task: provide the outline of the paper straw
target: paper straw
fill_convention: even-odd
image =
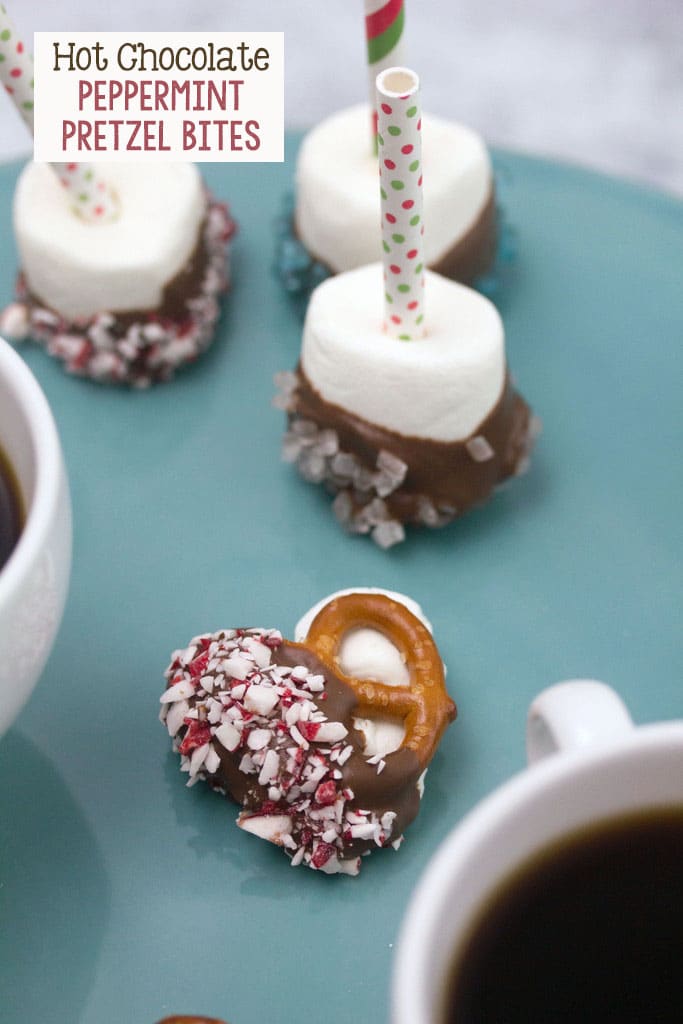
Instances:
[[[12,24],[4,5],[0,4],[0,80],[32,134],[34,127],[34,83],[33,60]],[[118,217],[118,201],[116,195],[101,178],[89,163],[60,162],[51,164],[68,194],[72,210],[85,220],[98,223],[110,221]]]
[[[116,220],[120,212],[120,204],[117,194],[101,177],[90,163],[56,162],[51,165],[59,177],[61,183],[67,191],[72,210],[86,221],[94,223],[104,223]]]
[[[420,88],[418,75],[406,68],[390,68],[377,75],[378,134],[385,299],[385,330],[400,340],[410,341],[424,336],[424,285],[422,167]]]
[[[376,78],[380,72],[390,67],[403,65],[405,61],[403,37],[404,17],[404,0],[365,0],[365,21],[369,78],[370,103],[372,112],[371,129],[373,152],[377,153],[377,142]]]

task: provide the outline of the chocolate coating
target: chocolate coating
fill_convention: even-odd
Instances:
[[[180,321],[188,315],[188,302],[200,292],[200,287],[208,266],[209,254],[205,238],[206,221],[202,220],[195,244],[188,261],[164,287],[160,304],[154,309],[117,311],[111,312],[116,321],[112,326],[112,333],[122,336],[131,325],[147,318],[150,312],[154,312],[157,318]],[[51,309],[42,299],[28,290],[24,300],[28,305]],[[54,310],[55,314],[60,315],[58,310]]]
[[[463,441],[445,442],[403,435],[372,423],[324,399],[315,389],[300,366],[296,370],[298,385],[292,396],[289,418],[313,421],[319,428],[331,428],[337,433],[340,450],[354,454],[370,470],[374,469],[380,451],[390,452],[408,466],[407,473],[401,485],[384,499],[390,514],[402,523],[424,523],[422,509],[425,499],[429,500],[445,522],[486,500],[497,485],[522,468],[531,443],[531,412],[523,398],[516,392],[507,377],[499,401],[469,438]],[[490,456],[477,462],[467,445],[480,436],[484,438],[492,450]],[[353,500],[359,507],[369,499],[351,491]]]
[[[352,719],[358,712],[358,702],[353,690],[311,651],[304,646],[285,641],[272,653],[272,664],[292,667],[305,664],[308,671],[325,675],[325,699],[313,698],[329,720],[343,722],[349,730],[345,743],[353,746],[353,753],[341,769],[343,779],[341,785],[352,789],[355,797],[348,806],[373,811],[379,816],[388,811],[397,812],[391,837],[396,840],[417,815],[420,803],[417,782],[422,769],[413,751],[403,748],[385,756],[385,769],[379,774],[376,765],[368,764],[363,748],[361,736],[352,726]],[[220,768],[206,779],[211,787],[223,790],[247,811],[255,811],[269,802],[268,786],[259,785],[257,777],[240,772],[239,764],[244,751],[232,754],[214,740],[220,759]],[[374,841],[356,841],[345,849],[343,857],[351,857],[375,847]],[[282,813],[289,813],[289,806],[283,802]],[[320,747],[330,746],[323,742]]]
[[[433,271],[451,279],[466,284],[471,284],[490,269],[495,261],[498,238],[495,192],[492,186],[487,200],[471,226],[439,260],[430,267]]]
[[[165,1018],[157,1023],[160,1024],[227,1024],[227,1022],[220,1019],[200,1016],[188,1015],[174,1015]]]
[[[435,263],[429,265],[429,269],[451,279],[464,284],[471,284],[490,269],[495,261],[498,237],[495,190],[492,184],[488,196],[472,224]],[[338,273],[316,255],[315,260],[326,269],[330,276]],[[294,217],[292,228],[294,236],[301,240]],[[378,247],[378,259],[380,251]]]

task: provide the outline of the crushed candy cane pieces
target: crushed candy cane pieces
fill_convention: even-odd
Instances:
[[[303,864],[326,873],[357,874],[361,866],[356,846],[395,846],[394,811],[377,812],[353,807],[354,793],[345,783],[340,769],[354,753],[354,745],[345,741],[349,731],[342,722],[330,720],[319,705],[325,696],[325,676],[302,665],[286,666],[273,661],[284,639],[277,630],[244,629],[221,631],[195,638],[186,648],[175,651],[166,673],[168,687],[161,697],[161,717],[181,758],[181,770],[189,775],[188,786],[205,779],[222,791],[218,778],[222,760],[229,756],[244,777],[248,798],[236,822],[243,829],[284,848],[293,866]],[[378,773],[385,766],[382,760],[376,764]]]

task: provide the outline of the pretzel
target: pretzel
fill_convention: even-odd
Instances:
[[[227,1022],[214,1018],[210,1018],[201,1016],[185,1015],[174,1015],[163,1019],[157,1024],[227,1024]]]
[[[427,767],[446,727],[456,717],[457,709],[446,690],[442,661],[431,634],[425,625],[402,604],[380,593],[353,593],[335,598],[320,611],[311,624],[305,642],[299,646],[310,649],[351,688],[357,697],[360,711],[379,712],[404,719],[405,736],[400,749],[407,748],[414,752],[422,769]],[[359,679],[346,675],[341,668],[339,655],[343,638],[351,631],[360,628],[371,628],[383,633],[398,649],[410,673],[410,685],[406,687]]]
[[[363,855],[387,845],[398,849],[405,830],[418,814],[422,789],[420,781],[447,724],[455,717],[455,706],[446,693],[441,659],[427,627],[403,605],[382,593],[355,593],[331,599],[314,619],[304,642],[292,644],[277,630],[257,627],[230,629],[199,635],[173,654],[166,675],[161,714],[190,783],[201,779],[242,806],[237,823],[246,831],[283,847],[294,867],[301,863],[326,873],[358,874]],[[339,667],[341,645],[346,634],[363,626],[381,633],[395,646],[408,668],[409,684],[396,686],[348,676]],[[400,747],[390,746],[385,753],[366,754],[363,730],[354,724],[357,714],[369,717],[394,716],[403,721],[404,735]],[[202,1024],[182,1017],[161,1024]]]

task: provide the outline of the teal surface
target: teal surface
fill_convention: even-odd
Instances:
[[[339,531],[324,495],[278,461],[283,415],[271,408],[272,375],[296,361],[301,324],[271,274],[272,224],[292,175],[291,155],[287,165],[206,166],[210,186],[229,201],[242,229],[234,248],[234,286],[214,348],[173,383],[142,393],[101,388],[69,377],[37,347],[21,349],[47,393],[61,432],[74,499],[75,541],[72,587],[59,640],[32,700],[0,747],[0,983],[2,1024],[151,1024],[166,1014],[198,1012],[227,1018],[233,1024],[362,1024],[385,1020],[393,945],[409,894],[438,842],[476,801],[523,765],[525,708],[536,691],[561,678],[588,674],[615,684],[640,722],[683,715],[681,636],[681,422],[683,205],[670,198],[580,170],[504,153],[508,213],[519,232],[519,256],[501,301],[513,374],[545,425],[530,472],[481,510],[443,531],[416,533],[390,553]],[[401,850],[371,856],[357,880],[292,869],[279,851],[235,828],[235,809],[201,787],[186,789],[156,714],[169,652],[199,631],[240,624],[276,625],[289,634],[299,615],[322,596],[355,583],[409,592],[431,617],[460,713],[431,767],[422,812]],[[17,166],[0,168],[0,300],[9,300],[15,264],[10,227],[10,202]]]

